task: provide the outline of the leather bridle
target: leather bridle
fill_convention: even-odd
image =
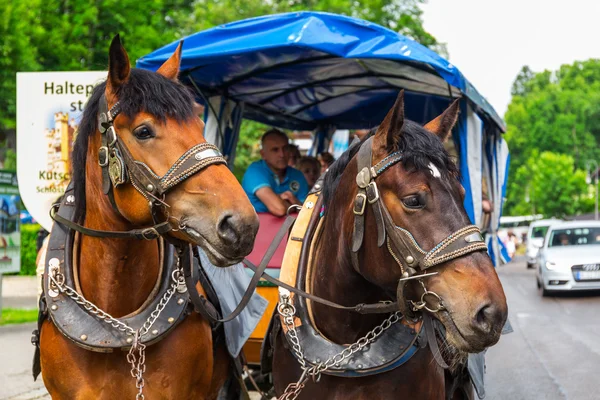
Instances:
[[[109,110],[105,94],[100,98],[100,108],[98,116],[98,128],[101,134],[101,145],[98,152],[98,162],[102,170],[102,184],[103,192],[108,195],[114,210],[120,215],[113,193],[113,189],[128,182],[147,200],[155,226],[127,231],[103,231],[90,229],[68,220],[52,211],[52,217],[57,221],[70,228],[90,236],[118,238],[131,238],[153,240],[171,231],[182,228],[181,223],[167,213],[170,206],[164,200],[166,193],[193,175],[212,165],[227,163],[217,147],[208,143],[199,143],[189,149],[172,165],[164,176],[160,177],[145,163],[135,160],[123,142],[119,139],[114,126],[114,121],[121,111],[120,102],[115,103]],[[178,225],[173,229],[173,221]]]
[[[389,168],[402,161],[403,153],[399,151],[392,153],[376,164],[372,166],[372,137],[362,143],[357,156],[358,170],[356,181],[358,188],[358,192],[355,198],[353,210],[355,215],[352,248],[352,260],[355,270],[359,271],[358,253],[361,249],[365,233],[365,214],[368,204],[374,216],[377,227],[377,243],[380,248],[385,244],[388,250],[400,268],[402,275],[397,287],[397,296],[398,308],[404,315],[411,316],[412,312],[425,308],[432,313],[443,309],[443,304],[440,296],[426,289],[422,279],[437,274],[437,272],[427,273],[428,269],[471,253],[481,251],[487,251],[487,246],[478,227],[474,225],[468,225],[456,231],[443,240],[428,251],[424,251],[409,231],[396,225],[382,199],[375,180]],[[406,282],[414,279],[420,280],[424,291],[420,302],[408,301],[403,294]],[[437,309],[432,309],[427,306],[427,298],[434,298],[437,302]]]

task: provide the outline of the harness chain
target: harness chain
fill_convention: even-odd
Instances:
[[[278,310],[283,317],[285,323],[288,329],[289,337],[296,355],[303,371],[302,375],[297,382],[290,383],[283,394],[277,400],[294,400],[299,396],[310,376],[317,383],[320,379],[321,373],[327,370],[333,366],[341,363],[362,350],[367,346],[372,343],[385,331],[402,319],[402,315],[399,311],[393,313],[379,325],[362,337],[339,353],[320,363],[307,368],[301,346],[299,342],[294,323],[295,308],[291,303],[289,295],[283,295]]]
[[[74,289],[64,283],[64,275],[60,272],[58,268],[54,268],[50,276],[53,288],[57,289],[85,308],[89,313],[93,314],[116,329],[133,336],[133,343],[127,355],[127,360],[131,365],[131,375],[136,381],[136,387],[139,391],[136,395],[136,400],[145,400],[143,393],[144,381],[143,375],[146,369],[145,360],[145,353],[146,345],[142,343],[141,337],[148,333],[151,327],[161,314],[177,289],[179,285],[184,283],[183,272],[178,259],[177,260],[177,267],[172,276],[173,283],[167,290],[149,317],[139,329],[135,330],[104,311],[81,295]]]

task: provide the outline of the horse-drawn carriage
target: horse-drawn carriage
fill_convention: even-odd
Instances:
[[[158,72],[130,69],[128,57],[117,36],[110,46],[108,80],[95,88],[84,113],[73,152],[73,181],[61,203],[53,209],[54,224],[46,259],[39,327],[32,340],[39,348],[33,375],[42,371],[47,388],[56,398],[215,398],[228,387],[227,398],[233,398],[240,365],[226,352],[221,311],[209,278],[199,264],[203,256],[216,266],[234,265],[250,252],[258,226],[256,215],[225,163],[232,165],[243,117],[287,129],[316,130],[314,148],[324,148],[332,129],[377,128],[347,150],[315,186],[302,207],[285,246],[279,290],[266,285],[259,289],[279,314],[264,316],[248,346],[257,345],[268,330],[262,366],[272,368],[275,390],[283,398],[391,398],[407,393],[414,399],[471,397],[467,354],[480,352],[497,341],[507,314],[505,297],[490,258],[500,260],[496,234],[505,183],[507,150],[502,138],[502,120],[455,67],[428,49],[389,30],[364,21],[330,14],[306,12],[262,17],[210,29],[159,49],[138,61],[138,67]],[[193,99],[180,83],[189,85],[205,105],[205,126],[199,121]],[[481,236],[484,195],[494,206]],[[455,144],[457,167],[442,143]],[[258,362],[256,349],[248,348],[251,363]],[[286,232],[292,221],[287,219],[277,236]]]
[[[491,106],[476,90],[456,67],[432,51],[399,34],[369,22],[332,14],[301,12],[256,18],[227,24],[200,32],[185,38],[180,77],[181,82],[191,87],[207,107],[205,137],[223,151],[232,166],[243,118],[285,129],[314,131],[313,154],[328,147],[333,125],[337,129],[368,129],[379,125],[392,105],[400,88],[405,90],[405,110],[407,118],[423,124],[436,117],[456,98],[460,98],[460,113],[458,122],[447,145],[458,159],[462,184],[466,191],[464,205],[472,223],[479,225],[484,232],[490,255],[496,264],[502,257],[502,244],[496,237],[506,183],[508,150],[502,136],[504,123]],[[156,70],[178,45],[174,42],[138,60],[138,67]],[[270,314],[262,320],[246,348],[250,362],[258,362],[258,346],[262,340]],[[262,228],[256,240],[261,251],[256,251],[251,258],[256,264],[274,233],[273,228]],[[272,301],[277,298],[274,287],[265,281],[258,291]],[[283,256],[283,245],[269,266],[276,269]],[[486,218],[483,205],[486,200],[492,204],[491,218]],[[263,216],[265,222],[276,223],[274,218]]]

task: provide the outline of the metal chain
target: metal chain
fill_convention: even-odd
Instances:
[[[293,400],[297,398],[311,376],[316,383],[320,380],[321,373],[326,371],[335,365],[340,364],[362,350],[367,346],[372,343],[385,331],[403,318],[401,312],[395,312],[391,315],[379,325],[362,337],[339,353],[331,357],[325,361],[314,365],[308,369],[297,334],[294,322],[295,308],[291,303],[289,296],[283,294],[278,310],[283,317],[284,321],[288,330],[288,337],[292,345],[294,351],[303,371],[302,375],[297,382],[289,384],[284,393],[277,400]]]
[[[145,353],[146,345],[142,343],[141,337],[146,335],[166,307],[178,287],[183,281],[183,271],[177,258],[177,269],[173,272],[172,277],[173,282],[161,298],[155,309],[141,327],[136,330],[107,313],[81,295],[74,289],[64,283],[65,279],[63,274],[56,268],[51,269],[50,279],[52,288],[65,294],[91,314],[96,316],[116,329],[120,331],[134,336],[133,343],[127,355],[127,360],[131,365],[131,376],[136,379],[136,387],[139,391],[136,395],[136,400],[142,400],[145,398],[143,394],[144,380],[143,375],[146,369],[145,360]]]

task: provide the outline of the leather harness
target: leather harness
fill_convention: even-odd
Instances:
[[[75,221],[75,200],[72,184],[68,187],[62,202],[51,207],[51,215],[55,222],[48,246],[37,331],[33,332],[32,343],[37,347],[34,359],[34,377],[39,374],[39,334],[43,320],[48,316],[62,333],[80,347],[90,350],[104,352],[131,347],[133,341],[130,334],[126,334],[122,327],[137,327],[149,319],[161,301],[161,312],[152,324],[152,330],[139,338],[139,344],[151,344],[161,339],[189,313],[185,311],[191,302],[195,311],[211,322],[215,331],[219,325],[220,317],[218,300],[211,285],[199,265],[199,260],[191,245],[169,238],[166,234],[174,229],[172,225],[174,218],[168,215],[168,205],[164,201],[165,194],[177,185],[198,172],[214,164],[227,164],[217,147],[208,143],[200,143],[187,150],[171,167],[163,177],[159,177],[148,165],[133,158],[126,146],[120,141],[114,127],[114,121],[121,111],[119,101],[109,111],[104,94],[100,100],[98,127],[101,134],[98,163],[102,169],[103,191],[107,194],[116,213],[120,214],[114,199],[113,189],[128,182],[147,199],[155,225],[150,227],[125,231],[105,231],[86,228]],[[107,314],[81,299],[73,300],[79,295],[70,289],[59,291],[56,278],[69,289],[77,286],[73,268],[73,243],[75,232],[94,237],[119,238],[131,238],[147,240],[161,239],[163,261],[159,282],[150,297],[140,309],[128,316],[112,319],[117,322],[108,323]],[[195,286],[197,282],[201,283],[209,299],[199,294]],[[169,297],[167,292],[171,285],[176,286],[176,292]],[[180,264],[183,275],[176,278],[176,269]]]
[[[359,312],[366,307],[376,313],[399,311],[405,316],[415,320],[415,312],[425,309],[421,314],[423,321],[422,328],[418,332],[412,327],[396,323],[371,345],[368,352],[354,354],[351,362],[346,361],[323,372],[327,374],[346,377],[364,376],[382,373],[398,367],[408,361],[417,350],[428,343],[436,362],[443,368],[449,368],[442,358],[434,332],[441,329],[429,314],[443,309],[442,299],[433,292],[427,291],[422,279],[437,273],[426,273],[427,269],[474,252],[488,250],[477,226],[468,225],[452,234],[428,251],[423,250],[409,231],[395,224],[380,195],[375,179],[388,169],[403,160],[402,152],[393,152],[376,164],[372,166],[372,137],[362,143],[357,156],[358,172],[356,179],[358,191],[354,201],[353,211],[355,215],[352,246],[352,260],[354,269],[360,274],[358,255],[364,241],[366,212],[370,209],[374,216],[377,228],[377,243],[380,248],[387,243],[387,249],[400,267],[402,275],[397,287],[397,302],[391,302],[350,307],[341,307],[334,303],[334,307]],[[272,278],[264,277],[279,286],[280,294],[293,304],[296,311],[295,334],[304,352],[304,361],[314,366],[331,356],[340,352],[349,346],[336,344],[330,341],[319,332],[312,321],[306,299],[315,300],[320,303],[327,304],[321,299],[308,293],[305,286],[307,255],[317,222],[324,217],[313,211],[320,209],[321,200],[319,191],[322,186],[322,179],[315,184],[317,188],[306,200],[297,219],[303,222],[294,226],[287,244],[281,276],[284,285]],[[418,279],[424,290],[420,303],[405,299],[404,294],[406,281]],[[284,323],[283,315],[279,315],[279,325],[283,330],[289,347],[293,346],[293,339]],[[438,300],[437,309],[430,309],[427,302],[432,299]],[[265,340],[263,351],[269,351],[270,341]],[[290,285],[295,290],[287,290]]]
[[[427,274],[426,270],[430,268],[474,252],[487,251],[487,247],[479,229],[476,225],[468,225],[453,233],[428,251],[423,250],[409,231],[395,224],[381,197],[375,179],[390,168],[403,160],[403,154],[399,151],[392,153],[376,164],[372,166],[372,136],[362,144],[357,154],[358,172],[356,179],[358,191],[354,201],[353,211],[355,216],[352,246],[352,259],[355,270],[359,272],[358,254],[364,241],[365,227],[365,216],[369,205],[375,219],[377,227],[377,243],[380,248],[386,243],[388,250],[400,268],[402,275],[397,288],[398,309],[406,316],[412,316],[415,308],[408,305],[409,301],[405,299],[404,290],[406,282],[413,279],[420,279],[434,274]],[[440,302],[438,306],[442,305],[438,295],[428,295],[438,298]],[[417,270],[423,273],[417,275]]]

